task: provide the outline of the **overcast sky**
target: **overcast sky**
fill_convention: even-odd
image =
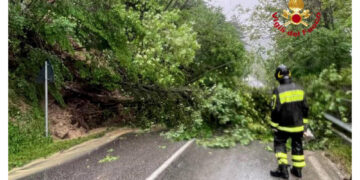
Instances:
[[[236,20],[241,24],[246,23],[248,18],[249,18],[253,11],[252,10],[255,6],[259,4],[258,0],[206,0],[206,1],[209,5],[222,8],[222,12],[226,17],[229,22],[233,16],[237,16]],[[262,37],[261,39],[257,40],[250,40],[247,36],[249,35],[245,33],[245,38],[241,39],[245,42],[245,45],[246,49],[250,50],[251,49],[257,49],[259,44],[267,49],[270,45],[272,40],[267,37]],[[241,6],[243,10],[250,9],[250,11],[246,13],[240,13],[239,9],[239,5]],[[262,54],[264,58],[267,58],[266,54]]]
[[[240,5],[245,9],[250,8],[252,8],[258,4],[258,0],[206,0],[210,5],[214,6],[221,7],[223,12],[227,18],[229,20],[232,16],[237,14],[238,10],[237,11],[237,6]]]
[[[227,20],[231,20],[233,16],[237,16],[237,21],[239,21],[243,23],[247,21],[247,20],[250,16],[252,12],[251,9],[252,9],[257,5],[259,4],[258,0],[205,0],[209,5],[222,8],[222,13],[226,16]],[[245,80],[250,86],[255,87],[263,87],[264,85],[265,80],[260,80],[264,77],[257,77],[253,75],[249,75]],[[260,40],[254,41],[256,42],[267,49],[272,41],[268,38],[261,38]],[[249,45],[255,42],[250,40],[248,37],[246,37],[242,39],[245,43],[246,50],[247,49],[255,49],[259,46]],[[240,17],[239,9],[239,5],[241,6],[243,10],[250,9],[250,12],[243,14],[242,13]],[[262,57],[266,59],[267,58],[266,54],[261,53]],[[262,66],[255,66],[258,68],[262,68]],[[264,70],[262,69],[257,69],[260,70]],[[246,33],[245,36],[247,36]]]

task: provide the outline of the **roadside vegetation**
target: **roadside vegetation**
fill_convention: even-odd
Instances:
[[[339,99],[351,99],[351,1],[332,1],[322,0],[313,6],[321,9],[324,18],[313,33],[306,37],[294,38],[282,37],[273,28],[268,31],[275,43],[274,50],[268,53],[266,59],[258,55],[263,48],[259,46],[258,52],[245,49],[242,37],[253,27],[226,20],[221,10],[207,6],[203,0],[163,0],[159,1],[119,0],[101,1],[83,0],[43,1],[35,0],[21,1],[9,1],[9,169],[20,166],[30,161],[92,138],[92,136],[68,141],[55,142],[50,138],[44,138],[43,112],[42,107],[44,90],[42,85],[34,82],[45,60],[49,60],[54,68],[55,82],[49,85],[50,99],[63,108],[70,108],[73,115],[71,122],[87,130],[108,125],[124,125],[147,128],[155,124],[162,124],[170,129],[164,136],[178,140],[197,138],[199,144],[211,147],[232,147],[239,143],[245,145],[256,139],[269,141],[273,138],[268,124],[270,109],[271,88],[276,85],[272,75],[276,66],[281,63],[287,64],[292,69],[295,81],[303,85],[307,93],[311,109],[310,126],[317,138],[308,145],[311,149],[327,149],[351,167],[351,147],[339,143],[330,129],[331,124],[324,119],[322,112],[332,113],[345,122],[351,122],[351,107]],[[255,20],[263,16],[262,20],[271,21],[271,12],[280,11],[276,5],[263,1],[258,7],[261,13],[254,14],[254,26],[264,22]],[[247,76],[258,74],[262,72],[260,80],[267,85],[263,88],[249,87],[244,80]],[[250,37],[257,38],[262,37],[255,30]]]
[[[279,64],[285,64],[291,68],[294,81],[303,86],[306,92],[308,102],[310,106],[309,116],[311,129],[314,133],[316,138],[307,145],[307,148],[314,150],[326,150],[334,161],[346,166],[347,172],[351,173],[351,145],[340,139],[331,129],[332,123],[325,119],[323,115],[324,111],[340,119],[344,122],[348,123],[352,122],[351,116],[352,82],[352,62],[351,51],[352,17],[351,0],[344,1],[336,0],[332,1],[326,0],[305,1],[305,9],[309,9],[314,14],[321,12],[321,21],[312,32],[300,37],[291,37],[281,33],[272,26],[261,26],[263,31],[268,31],[275,43],[267,53],[269,57],[263,64],[269,75],[267,80],[268,84],[275,85],[273,79],[273,69]],[[283,9],[287,9],[287,4],[280,2],[261,1],[257,12],[254,13],[251,19],[254,23],[247,28],[255,28],[266,21],[271,21],[271,15],[275,12],[282,12]],[[292,26],[287,29],[302,32],[304,26]],[[254,31],[251,35],[255,40],[263,36]],[[315,16],[311,16],[306,20],[311,26],[314,22]],[[265,15],[269,19],[263,18]]]

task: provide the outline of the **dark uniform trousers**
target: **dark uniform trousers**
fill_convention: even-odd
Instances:
[[[291,139],[292,153],[292,158],[293,166],[299,168],[305,167],[305,160],[303,152],[302,140],[303,134],[305,128],[304,125],[308,123],[308,119],[306,119],[308,112],[308,107],[307,105],[304,91],[300,87],[293,83],[289,82],[289,83],[282,84],[274,90],[273,95],[271,120],[270,124],[275,131],[274,136],[274,145],[275,153],[279,165],[288,164],[287,154],[286,149],[286,143],[288,139]]]
[[[283,131],[276,131],[274,135],[274,147],[277,159],[278,159],[278,163],[279,165],[284,164],[288,164],[287,156],[286,143],[289,138],[291,139],[291,150],[293,166],[296,167],[301,168],[305,166],[305,160],[303,150],[302,142],[303,132],[292,133]]]

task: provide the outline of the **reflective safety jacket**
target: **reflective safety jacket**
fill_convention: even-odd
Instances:
[[[270,123],[272,127],[277,128],[278,130],[292,133],[304,131],[304,124],[308,124],[308,119],[306,119],[308,115],[308,106],[306,102],[305,94],[302,88],[291,82],[286,82],[288,83],[281,84],[273,91],[272,102],[271,107],[272,105],[271,121]]]

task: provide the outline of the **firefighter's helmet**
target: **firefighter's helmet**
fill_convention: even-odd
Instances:
[[[278,80],[286,79],[290,79],[291,78],[291,74],[290,70],[284,65],[283,64],[279,65],[276,69],[275,74],[275,78]]]

